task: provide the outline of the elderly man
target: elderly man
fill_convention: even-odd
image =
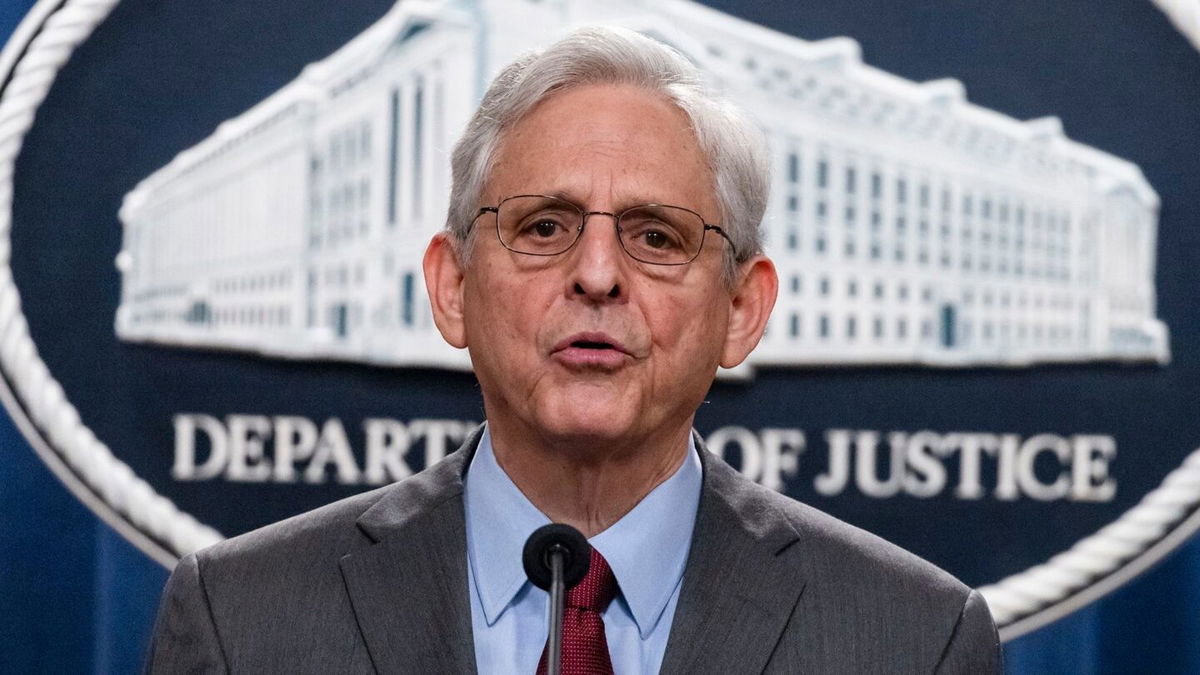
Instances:
[[[572,524],[589,538],[595,551],[588,576],[568,598],[570,627],[564,630],[564,672],[673,673],[984,673],[998,670],[997,634],[981,597],[945,573],[885,542],[750,482],[704,450],[691,425],[719,366],[736,367],[758,343],[777,294],[777,274],[761,250],[759,231],[768,186],[767,154],[751,123],[706,88],[694,67],[681,55],[647,38],[617,29],[583,30],[506,68],[492,85],[454,153],[449,229],[431,242],[423,263],[435,320],[447,342],[470,351],[488,422],[447,460],[410,479],[222,543],[181,561],[165,592],[150,662],[152,671],[533,673],[545,668],[547,594],[529,584],[521,567],[521,548],[531,531],[550,521]]]

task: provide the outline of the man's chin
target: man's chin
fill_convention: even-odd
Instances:
[[[626,443],[632,438],[637,436],[637,424],[628,415],[591,410],[588,415],[564,417],[559,416],[552,420],[543,421],[538,428],[543,436],[556,445],[586,448],[615,445],[622,442]]]

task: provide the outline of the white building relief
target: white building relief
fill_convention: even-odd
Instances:
[[[600,22],[627,26],[669,43],[689,56],[764,125],[774,150],[774,184],[765,224],[769,251],[779,268],[782,292],[766,337],[748,365],[858,364],[1003,365],[1090,360],[1169,360],[1167,327],[1156,318],[1154,283],[1158,198],[1136,165],[1067,138],[1055,117],[1022,122],[970,103],[956,80],[915,83],[863,64],[856,41],[843,37],[809,43],[687,1],[487,0],[432,2],[406,0],[352,41],[146,178],[126,196],[120,212],[125,241],[117,262],[124,279],[115,329],[122,340],[255,351],[277,357],[342,359],[390,365],[470,368],[465,353],[445,346],[432,323],[419,268],[424,245],[445,222],[449,150],[495,71],[526,49],[553,41],[576,25]]]

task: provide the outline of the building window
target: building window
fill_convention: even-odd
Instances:
[[[829,318],[827,314],[821,314],[819,318],[819,336],[822,338],[829,338]]]
[[[388,222],[389,226],[395,226],[397,221],[397,193],[399,182],[399,135],[400,113],[400,93],[398,89],[393,88],[391,93],[389,126],[388,173],[388,200],[387,204]]]
[[[790,317],[790,335],[794,338],[800,336],[801,330],[800,317],[798,313],[792,313]]]
[[[415,313],[414,309],[415,301],[415,280],[413,272],[406,272],[402,278],[401,301],[401,322],[406,326],[413,327],[415,320]]]
[[[423,181],[424,176],[423,163],[424,146],[423,142],[424,122],[424,81],[418,78],[414,95],[413,128],[413,150],[412,154],[413,172],[412,189],[413,215],[418,216],[423,212],[422,203]]]
[[[345,139],[343,140],[346,153],[346,162],[348,167],[352,167],[358,162],[358,143],[351,130],[347,130]]]

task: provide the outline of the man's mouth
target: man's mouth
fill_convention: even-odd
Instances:
[[[559,342],[555,347],[552,353],[553,358],[563,364],[572,367],[610,369],[625,364],[630,356],[622,344],[612,337],[602,333],[590,332],[573,335]]]
[[[598,341],[584,340],[578,340],[571,343],[572,347],[583,349],[612,349],[613,347],[612,343]]]

